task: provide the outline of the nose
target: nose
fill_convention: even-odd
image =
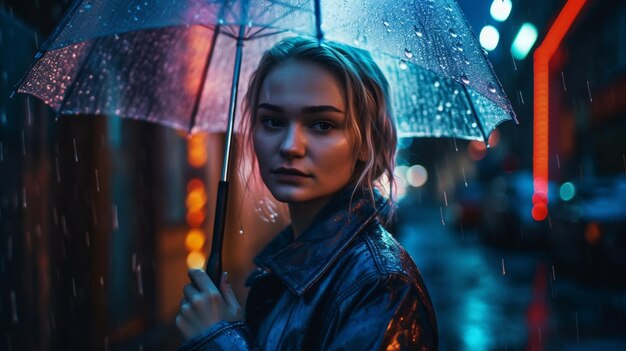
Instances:
[[[290,159],[304,156],[306,147],[306,137],[302,130],[300,126],[294,123],[289,126],[283,140],[282,140],[279,151],[282,157]]]

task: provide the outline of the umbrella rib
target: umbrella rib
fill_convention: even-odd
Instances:
[[[466,85],[465,84],[461,84],[463,87],[464,92],[468,100],[468,102],[472,112],[472,114],[476,122],[483,137],[483,140],[485,144],[489,147],[488,139],[485,132],[484,128],[479,118],[478,117],[474,104],[470,96]]]
[[[56,38],[60,34],[61,30],[73,15],[76,10],[79,6],[84,0],[73,2],[70,8],[66,13],[50,36],[44,41],[40,48],[44,48],[48,46],[49,43],[53,42]],[[13,90],[9,98],[12,99],[22,84],[26,79],[32,70],[37,64],[43,56],[48,50],[36,48],[39,50],[35,55],[35,61],[31,63],[31,64],[27,71],[15,85]]]
[[[217,36],[219,35],[221,26],[217,25],[214,30],[211,46],[209,50],[203,71],[201,80],[200,85],[200,90],[195,99],[192,111],[191,116],[188,133],[191,133],[192,129],[194,126],[198,112],[201,98],[203,94],[209,67],[213,57],[215,45],[217,40]]]
[[[265,30],[269,28],[274,28],[273,25],[277,23],[279,21],[288,16],[295,11],[301,9],[296,7],[290,6],[284,6],[288,8],[290,10],[283,15],[279,17],[278,17],[273,21],[265,25],[261,26],[259,30],[248,36],[247,35],[247,39],[258,38],[285,32],[287,30],[280,30],[277,32],[275,32],[261,36],[259,35],[258,34]]]

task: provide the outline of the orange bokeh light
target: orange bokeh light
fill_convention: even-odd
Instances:
[[[188,193],[186,200],[186,204],[187,208],[190,212],[193,211],[199,211],[203,208],[207,201],[207,196],[203,189],[195,189]]]
[[[198,229],[191,229],[188,233],[185,239],[185,244],[186,248],[190,251],[197,251],[201,250],[204,245],[206,238],[205,234],[202,230]]]
[[[192,135],[188,140],[188,163],[193,167],[199,168],[206,164],[208,158],[208,154],[206,148],[206,133],[197,133]]]
[[[601,239],[602,238],[602,234],[601,229],[599,224],[595,222],[590,222],[586,227],[584,232],[585,238],[588,243],[592,245],[596,245]]]
[[[196,178],[192,178],[194,179],[189,180],[187,184],[187,192],[190,192],[197,189],[201,189],[204,190],[204,184],[201,179]]]
[[[200,252],[196,251],[194,251],[189,253],[186,259],[186,261],[188,268],[193,269],[202,269],[206,260],[206,258],[204,254]]]
[[[468,150],[468,154],[471,159],[475,161],[477,161],[481,160],[485,157],[487,148],[486,149],[486,145],[482,142],[478,141],[472,141],[469,143]]]
[[[204,215],[203,211],[199,210],[200,211],[189,211],[186,216],[187,222],[188,223],[190,227],[199,227],[203,222],[205,218],[205,213]]]

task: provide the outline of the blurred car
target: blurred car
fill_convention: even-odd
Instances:
[[[603,282],[626,286],[626,177],[620,174],[613,177],[597,178],[589,178],[582,181],[569,183],[567,187],[573,187],[575,193],[571,196],[562,196],[559,200],[551,209],[552,229],[549,233],[549,242],[553,259],[558,270],[571,273],[589,282]]]

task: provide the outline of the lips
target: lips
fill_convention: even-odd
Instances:
[[[271,172],[275,174],[282,175],[300,176],[305,177],[309,177],[311,176],[295,168],[279,167],[280,168],[273,169]]]

